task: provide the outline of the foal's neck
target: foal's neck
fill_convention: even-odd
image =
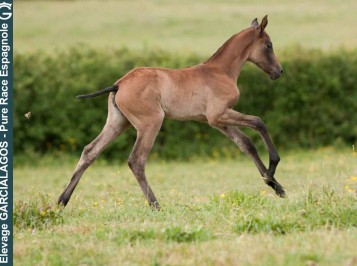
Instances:
[[[233,79],[237,80],[243,65],[247,60],[249,55],[250,48],[255,39],[255,32],[251,27],[239,33],[234,35],[223,44],[204,64],[213,65],[222,69],[228,75]]]

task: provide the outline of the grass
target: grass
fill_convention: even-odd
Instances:
[[[57,208],[55,201],[71,175],[74,165],[58,158],[52,162],[48,158],[34,166],[27,165],[15,168],[14,258],[16,265],[306,265],[353,265],[357,259],[355,248],[357,244],[357,170],[356,165],[357,153],[350,150],[323,149],[316,151],[282,154],[282,161],[277,172],[277,178],[285,187],[288,193],[288,199],[281,199],[273,195],[273,191],[264,185],[251,161],[244,156],[237,156],[237,160],[223,160],[180,162],[149,162],[147,168],[149,180],[163,208],[160,212],[152,211],[148,206],[135,180],[126,164],[108,163],[100,159],[86,172],[65,209]]]
[[[231,0],[219,1],[193,1],[185,0],[163,1],[159,0],[151,1],[140,0],[132,1],[97,1],[80,1],[15,1],[14,36],[15,52],[24,52],[38,50],[52,52],[58,49],[64,50],[69,47],[83,45],[100,48],[116,48],[125,46],[131,49],[151,49],[160,48],[171,51],[192,52],[209,56],[233,34],[249,27],[252,20],[257,16],[260,20],[264,15],[269,14],[269,25],[267,30],[271,37],[277,50],[296,45],[327,50],[341,47],[350,48],[357,47],[357,34],[355,10],[357,9],[357,2],[353,0],[338,1],[334,0],[317,0],[312,2],[308,0],[290,1],[236,1]]]

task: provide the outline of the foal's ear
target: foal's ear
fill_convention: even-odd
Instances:
[[[261,24],[259,26],[259,32],[260,30],[259,34],[261,35],[264,31],[268,23],[268,19],[266,14],[262,20]]]
[[[252,21],[251,26],[251,27],[256,28],[260,25],[259,24],[257,18],[256,18]]]

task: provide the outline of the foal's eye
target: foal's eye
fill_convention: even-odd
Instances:
[[[269,49],[272,49],[272,43],[267,43],[266,47]]]

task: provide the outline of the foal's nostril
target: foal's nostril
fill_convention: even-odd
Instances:
[[[283,68],[280,69],[280,74],[283,74]]]

